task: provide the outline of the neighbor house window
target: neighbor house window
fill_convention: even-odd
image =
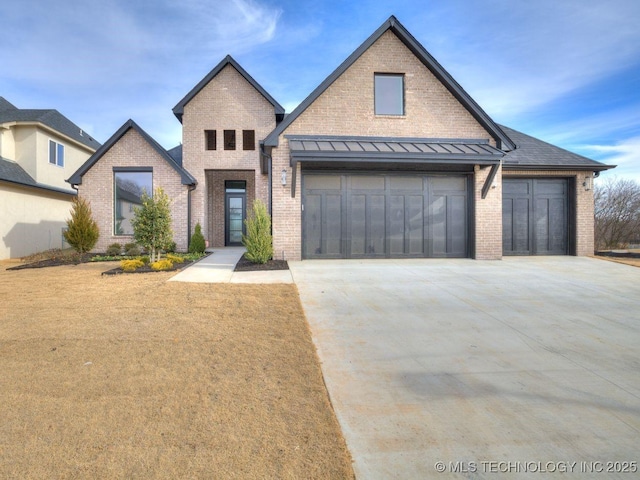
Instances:
[[[224,130],[224,149],[227,150],[235,150],[236,148],[236,134],[235,130]]]
[[[205,130],[205,138],[206,150],[215,150],[217,149],[216,140],[216,130]]]
[[[255,131],[253,130],[243,130],[243,150],[255,150]]]
[[[131,221],[134,217],[135,211],[135,207],[142,205],[142,194],[153,195],[152,180],[152,168],[128,169],[122,169],[114,169],[114,235],[133,235],[133,229]]]
[[[404,76],[400,74],[384,74],[378,73],[374,75],[375,115],[404,115]]]
[[[55,165],[63,167],[64,165],[64,145],[58,143],[52,140],[49,140],[49,163]]]

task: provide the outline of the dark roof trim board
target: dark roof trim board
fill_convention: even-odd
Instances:
[[[181,177],[181,181],[183,185],[197,185],[196,179],[176,162],[166,150],[132,120],[130,119],[106,142],[66,181],[73,185],[78,185],[82,184],[82,176],[105,154],[131,129],[139,133],[154,149]]]
[[[512,141],[502,130],[437,61],[427,51],[394,16],[391,16],[302,102],[291,114],[287,115],[283,121],[265,139],[265,146],[278,146],[279,137],[292,122],[301,114],[340,76],[372,45],[388,30],[392,31],[407,47],[436,77],[450,92],[493,137],[499,148],[506,150],[512,150],[515,146]]]
[[[184,107],[226,66],[230,65],[234,68],[262,95],[273,105],[276,116],[284,117],[285,109],[257,82],[229,55],[228,55],[212,70],[173,108],[173,113],[182,124],[182,116],[184,112]]]

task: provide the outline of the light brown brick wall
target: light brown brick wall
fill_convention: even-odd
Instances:
[[[82,177],[82,183],[79,187],[79,195],[90,201],[93,215],[100,229],[100,237],[93,251],[98,252],[104,252],[108,245],[117,242],[123,244],[133,242],[133,236],[114,236],[114,230],[114,178],[113,167],[153,167],[153,188],[162,187],[172,201],[171,206],[174,237],[178,251],[184,251],[188,250],[187,237],[187,187],[181,184],[180,175],[134,130],[130,130]]]
[[[223,170],[206,170],[206,184],[208,212],[208,229],[205,234],[210,243],[210,247],[221,247],[225,246],[225,181],[230,180],[242,180],[246,181],[246,209],[248,216],[255,197],[255,171]]]
[[[505,177],[562,177],[572,179],[575,183],[575,197],[569,200],[574,202],[576,215],[575,223],[576,235],[576,256],[583,256],[593,255],[594,251],[594,203],[593,190],[585,190],[583,183],[585,179],[592,176],[592,172],[576,171],[556,171],[552,170],[544,171],[535,170],[527,171],[510,171],[508,170],[503,172]]]
[[[209,221],[218,221],[221,217],[213,212],[208,213],[206,179],[205,170],[234,170],[253,171],[255,196],[268,204],[268,176],[260,173],[260,156],[259,141],[264,139],[275,127],[275,118],[274,107],[230,65],[226,65],[185,107],[183,118],[183,166],[198,180],[198,186],[192,195],[192,230],[196,222],[200,222],[204,232],[212,232],[221,226],[210,226]],[[242,130],[255,130],[256,149],[243,151]],[[223,130],[236,130],[236,150],[224,150]],[[217,130],[217,149],[213,151],[206,151],[204,130]]]
[[[273,165],[274,179],[278,179],[283,168],[287,169],[289,184],[284,189],[278,180],[274,182],[273,194],[273,214],[274,248],[276,257],[296,260],[301,258],[301,208],[300,171],[298,171],[296,197],[292,199],[290,193],[291,173],[288,142],[283,136],[294,134],[450,138],[490,139],[490,135],[392,32],[388,31],[373,45],[289,126],[279,140],[279,146],[273,150]],[[376,72],[405,73],[405,115],[400,117],[392,116],[376,116],[374,110],[374,76]],[[494,193],[485,203],[497,202],[500,209],[501,201]]]
[[[495,187],[490,188],[485,199],[482,199],[482,190],[491,169],[490,167],[482,168],[475,166],[474,171],[474,203],[475,213],[470,230],[475,232],[475,250],[472,257],[479,260],[496,260],[502,258],[502,183],[501,178],[502,168],[500,167],[492,183]]]

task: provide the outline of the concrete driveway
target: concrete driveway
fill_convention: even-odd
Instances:
[[[466,260],[307,261],[290,263],[318,352],[329,393],[354,461],[356,476],[363,479],[390,478],[485,478],[501,472],[513,479],[530,472],[593,474],[593,478],[616,477],[619,470],[629,470],[619,478],[637,478],[640,464],[640,269],[596,259],[569,257],[524,258],[491,262]]]

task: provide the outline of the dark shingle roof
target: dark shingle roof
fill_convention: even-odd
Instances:
[[[284,108],[257,82],[229,55],[228,55],[212,70],[173,108],[173,112],[182,124],[182,116],[184,112],[184,107],[226,66],[230,65],[234,68],[269,102],[273,105],[276,117],[279,121],[284,114]]]
[[[503,161],[503,167],[506,169],[524,169],[528,167],[535,169],[550,168],[561,169],[571,168],[598,171],[614,168],[614,166],[604,164],[553,145],[505,126],[501,126],[504,132],[513,140],[516,145],[516,149],[506,154]]]
[[[132,120],[130,119],[106,142],[66,181],[73,185],[78,185],[82,184],[82,176],[105,154],[131,129],[136,130],[166,162],[181,176],[182,185],[197,185],[196,179],[186,170],[156,141]]]
[[[392,31],[398,38],[432,73],[467,110],[491,135],[502,150],[511,150],[513,145],[510,139],[490,117],[436,60],[408,31],[395,17],[391,16],[302,102],[299,106],[280,123],[267,137],[263,143],[267,146],[277,146],[279,137],[294,120],[300,115],[332,84],[350,67],[355,63],[358,58],[388,31]]]
[[[0,123],[11,122],[39,122],[61,133],[94,150],[100,148],[100,143],[94,139],[66,117],[56,110],[52,109],[18,109],[2,97],[0,97]]]
[[[174,160],[178,165],[182,166],[182,154],[182,145],[179,145],[167,151],[167,152]]]
[[[4,181],[21,185],[68,194],[75,195],[74,191],[62,189],[37,183],[18,163],[0,157],[0,181]]]

